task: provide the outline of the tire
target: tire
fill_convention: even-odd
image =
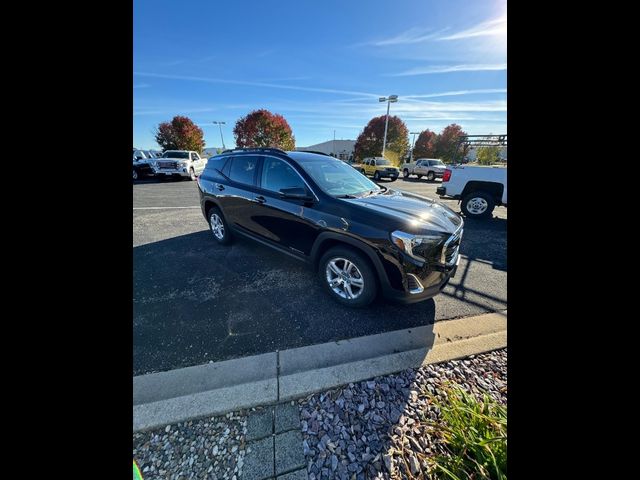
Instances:
[[[495,207],[495,201],[492,195],[483,191],[475,191],[465,195],[462,200],[461,207],[462,211],[467,218],[486,218],[490,217]]]
[[[377,278],[373,268],[363,254],[349,247],[336,246],[330,249],[322,256],[319,263],[318,276],[324,290],[337,302],[347,307],[360,308],[369,305],[375,298],[377,294]],[[347,265],[346,262],[350,262],[351,266]],[[343,271],[346,265],[347,272]]]
[[[433,172],[429,172],[426,177],[428,181],[434,181],[435,179],[435,173]]]
[[[423,175],[419,174],[417,174],[417,178],[420,179],[421,179]]]
[[[232,235],[224,216],[218,208],[214,206],[209,209],[207,218],[210,230],[215,241],[223,245],[227,245],[231,243],[232,239]],[[219,226],[221,221],[222,229],[214,228],[215,225]]]
[[[406,178],[404,179],[409,178],[410,174],[408,170],[409,169],[404,169],[403,172],[403,177]]]
[[[193,168],[190,168],[190,177],[191,181],[196,181],[197,179],[197,175],[196,177],[195,172]]]
[[[134,181],[138,180],[139,176],[138,178],[138,173],[136,169],[134,167],[133,172],[133,181]]]
[[[375,171],[373,176],[374,180],[378,180],[379,181],[381,177],[380,176],[379,172],[377,171]]]

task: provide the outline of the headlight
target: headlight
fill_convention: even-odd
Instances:
[[[418,255],[413,252],[414,248],[425,243],[437,244],[437,243],[445,238],[445,234],[425,235],[416,235],[397,230],[391,233],[391,239],[394,244],[404,252],[413,258],[422,261],[426,261],[426,259]]]

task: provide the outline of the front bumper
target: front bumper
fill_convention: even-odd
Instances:
[[[185,166],[177,169],[154,169],[155,175],[159,177],[164,176],[173,176],[190,177],[190,174]]]
[[[411,293],[408,291],[401,291],[393,289],[387,289],[383,291],[383,295],[386,299],[403,304],[410,304],[423,301],[433,297],[442,291],[448,283],[450,279],[456,275],[457,270],[460,259],[459,253],[453,267],[443,269],[443,271],[435,271],[430,273],[426,279],[419,279],[421,286],[423,282],[430,286],[425,287],[418,293]]]
[[[377,171],[380,177],[383,178],[398,178],[399,174],[399,170],[398,172],[382,171]]]

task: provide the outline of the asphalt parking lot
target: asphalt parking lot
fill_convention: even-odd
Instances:
[[[321,289],[312,270],[304,264],[249,240],[240,239],[228,247],[220,246],[212,239],[200,209],[196,183],[189,181],[166,181],[144,180],[133,185],[133,299],[134,375],[166,370],[261,353],[430,324],[437,321],[507,309],[507,278],[506,249],[507,208],[497,206],[490,221],[466,220],[458,272],[441,294],[430,300],[407,306],[377,300],[365,310],[347,309],[332,301]],[[435,190],[440,183],[413,178],[394,182],[382,181],[390,187],[414,192],[436,199]],[[461,211],[457,201],[445,200],[455,211]]]

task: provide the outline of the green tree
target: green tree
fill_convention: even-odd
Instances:
[[[154,132],[156,141],[163,151],[168,150],[192,150],[200,153],[204,147],[203,130],[194,124],[192,120],[185,116],[176,116],[169,122],[164,122],[160,123]]]
[[[476,154],[476,158],[477,162],[481,165],[490,165],[496,163],[499,159],[500,148],[496,146],[489,146],[487,147],[478,147]]]
[[[371,119],[357,138],[354,150],[354,156],[361,161],[363,158],[379,156],[382,154],[386,115],[382,115]],[[398,116],[389,116],[385,157],[397,165],[406,155],[410,147],[408,139],[409,132],[404,122]]]
[[[467,135],[458,124],[451,124],[444,128],[441,134],[437,138],[435,142],[435,156],[449,163],[462,158],[467,153],[468,147],[460,144],[461,137]]]
[[[293,136],[291,128],[285,118],[281,115],[272,113],[265,109],[259,109],[251,112],[237,121],[233,131],[237,148],[278,148],[284,150],[295,150],[295,137]]]
[[[419,134],[418,138],[415,143],[413,151],[413,159],[422,158],[435,158],[436,154],[435,146],[438,135],[428,129],[423,131]]]

